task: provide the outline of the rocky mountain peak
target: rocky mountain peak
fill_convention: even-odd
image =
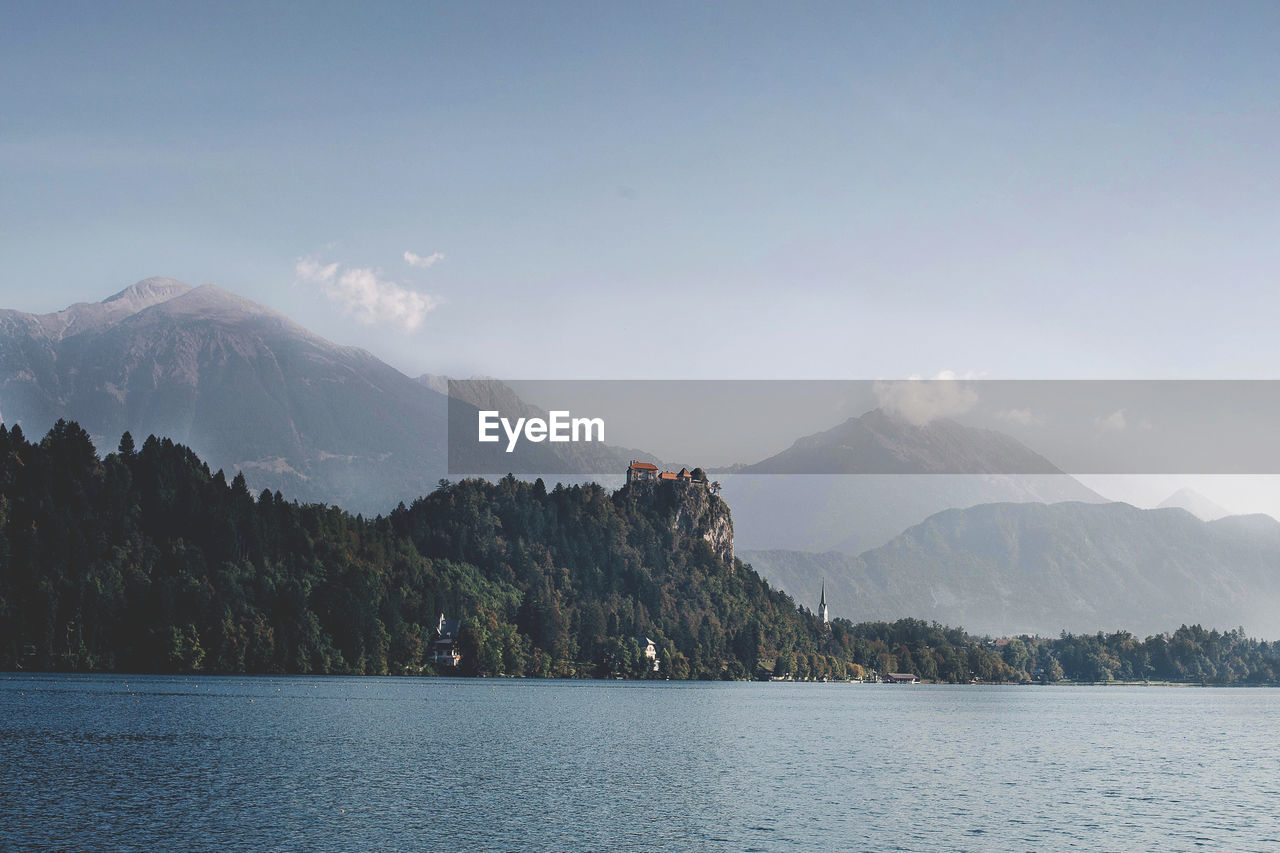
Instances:
[[[102,304],[129,309],[129,313],[134,313],[152,305],[167,301],[192,290],[191,286],[173,279],[162,277],[152,277],[140,281],[103,300]]]
[[[1179,489],[1159,504],[1157,508],[1179,508],[1184,509],[1203,521],[1212,521],[1232,514],[1230,512],[1195,490],[1185,487]]]
[[[885,409],[875,409],[822,432],[800,438],[788,449],[756,464],[741,467],[739,473],[764,474],[1006,474],[1060,475],[1064,472],[1007,434],[962,425],[950,419],[940,418],[923,425],[915,424]]]

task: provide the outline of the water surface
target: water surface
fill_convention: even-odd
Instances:
[[[10,676],[0,676],[0,849],[31,850],[1036,850],[1270,850],[1280,848],[1280,691],[1258,689],[969,687],[266,677]]]

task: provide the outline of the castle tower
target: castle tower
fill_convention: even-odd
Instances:
[[[825,578],[822,584],[822,589],[819,610],[819,615],[821,620],[824,625],[829,624],[828,607],[825,596]]]

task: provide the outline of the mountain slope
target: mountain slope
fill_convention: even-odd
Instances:
[[[243,470],[253,489],[269,488],[303,500],[335,503],[355,512],[383,512],[428,492],[449,468],[446,442],[450,416],[459,428],[474,430],[476,406],[482,404],[519,415],[544,415],[497,380],[475,380],[460,384],[464,394],[450,407],[444,378],[427,375],[414,380],[361,349],[336,345],[264,306],[211,285],[195,288],[170,279],[146,279],[98,303],[81,303],[47,316],[0,310],[0,419],[39,435],[61,417],[81,423],[104,449],[111,450],[126,429],[139,441],[153,433],[189,445],[216,468]],[[528,474],[616,470],[620,477],[629,460],[645,453],[594,443],[533,446],[520,456]]]
[[[740,543],[747,549],[786,549],[812,551],[838,551],[852,556],[886,543],[904,530],[941,511],[990,503],[1021,502],[1057,503],[1065,501],[1102,502],[1106,500],[1067,475],[920,475],[874,475],[798,476],[734,475],[721,477],[727,501],[731,500],[741,524]]]
[[[733,473],[752,474],[943,474],[1060,475],[1064,473],[1046,459],[1008,435],[995,431],[964,426],[950,419],[940,418],[923,425],[912,423],[884,409],[874,409],[828,430],[798,439],[790,448],[752,465],[740,466]]]
[[[151,432],[189,444],[217,467],[244,470],[253,487],[278,489],[303,499],[340,503],[356,511],[382,510],[427,491],[444,470],[445,399],[360,349],[335,345],[265,307],[210,285],[194,288],[166,279],[147,279],[100,303],[76,305],[50,316],[0,311],[0,411],[6,422],[41,432],[59,418],[75,419],[108,448],[128,429],[140,439]]]
[[[764,576],[804,601],[812,600],[824,576],[832,612],[858,620],[910,614],[996,634],[1126,629],[1147,634],[1195,622],[1229,629],[1240,625],[1268,636],[1280,635],[1280,527],[1258,519],[1203,522],[1182,509],[1141,510],[1125,504],[991,504],[938,513],[886,544],[858,556],[742,551],[742,556]]]
[[[1000,502],[1104,502],[1100,496],[1015,439],[995,431],[970,428],[943,418],[921,426],[882,410],[874,410],[826,431],[799,439],[787,450],[754,464],[734,467],[734,473],[719,478],[740,522],[740,543],[744,549],[787,549],[811,551],[838,551],[853,555],[885,543],[909,527],[942,510]]]
[[[63,421],[35,444],[16,430],[0,429],[0,669],[219,672],[417,673],[436,665],[453,674],[656,676],[643,650],[652,642],[661,678],[744,678],[756,676],[764,659],[804,657],[807,674],[844,676],[859,648],[845,632],[829,630],[734,559],[730,510],[701,483],[650,482],[611,494],[597,485],[547,490],[541,482],[463,480],[374,519],[318,504],[303,505],[250,494],[241,479],[216,475],[189,449],[160,438],[101,458],[80,426]],[[432,658],[435,622],[442,611],[461,621],[458,670]]]
[[[1189,488],[1182,488],[1175,492],[1159,504],[1157,508],[1182,508],[1204,521],[1210,521],[1222,518],[1230,515],[1229,511],[1220,506],[1201,494]]]

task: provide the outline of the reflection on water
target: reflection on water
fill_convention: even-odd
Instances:
[[[29,676],[0,675],[0,849],[513,850],[784,850],[887,849],[922,850],[1268,849],[1280,845],[1280,753],[1274,748],[1280,691],[1179,688],[1006,688],[325,678]]]

